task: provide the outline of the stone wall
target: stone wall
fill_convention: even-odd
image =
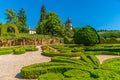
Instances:
[[[45,45],[48,44],[46,45],[53,44],[60,44],[64,42],[62,40],[54,39],[20,39],[16,40],[12,39],[7,39],[9,40],[0,40],[0,47],[10,46],[14,46],[21,45],[19,46],[24,45]]]

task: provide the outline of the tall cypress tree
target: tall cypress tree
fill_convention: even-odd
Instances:
[[[25,13],[25,10],[22,8],[21,8],[18,13],[17,18],[18,18],[18,22],[20,22],[20,24],[18,26],[19,32],[23,32],[27,33],[28,31],[27,24],[26,23],[27,17]]]
[[[46,9],[44,5],[42,5],[40,13],[41,13],[41,15],[40,22],[41,22],[45,19],[46,13]]]
[[[40,14],[40,21],[38,23],[36,27],[36,30],[37,34],[44,34],[44,30],[45,32],[44,27],[44,22],[46,14],[46,9],[44,5],[42,5],[40,12],[41,16]]]
[[[18,13],[18,20],[23,24],[21,25],[26,26],[26,20],[27,18],[25,12],[23,8],[21,8]]]

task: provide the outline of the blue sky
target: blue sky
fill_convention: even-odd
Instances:
[[[40,18],[40,9],[42,5],[45,5],[47,11],[53,11],[57,13],[61,19],[63,23],[67,20],[67,19],[69,15],[71,19],[73,24],[73,27],[81,27],[86,25],[90,25],[96,29],[105,29],[120,30],[120,0],[1,0],[0,3],[0,22],[4,22],[5,23],[6,21],[4,13],[5,12],[7,8],[12,8],[15,12],[19,12],[17,11],[21,9],[19,8],[24,8],[27,15],[27,24],[31,26],[31,28],[35,28],[35,26],[39,20]]]

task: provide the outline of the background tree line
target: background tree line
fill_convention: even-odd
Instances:
[[[39,21],[36,26],[36,30],[37,34],[48,35],[60,37],[64,38],[64,42],[67,43],[85,43],[87,45],[86,41],[87,42],[94,43],[113,43],[120,42],[115,38],[120,38],[120,32],[118,29],[117,31],[113,30],[99,30],[97,31],[90,26],[85,26],[81,28],[73,28],[72,30],[68,30],[65,25],[59,17],[57,13],[53,12],[47,12],[45,6],[43,5],[40,10],[40,17]],[[28,31],[29,31],[26,23],[27,17],[26,13],[25,15],[25,11],[22,7],[18,12],[17,14],[13,9],[8,8],[10,9],[7,9],[5,13],[7,21],[6,23],[16,24],[15,25],[17,26],[20,33],[28,33]],[[8,32],[14,32],[14,28],[13,30],[10,26],[8,29]],[[1,25],[4,23],[0,22],[0,26]],[[101,39],[99,40],[97,40],[97,39]],[[75,42],[78,41],[80,42]],[[96,39],[95,41],[94,39],[95,39]],[[92,41],[94,42],[91,42]]]
[[[8,8],[4,14],[6,15],[6,21],[7,19],[6,25],[8,23],[15,24],[17,26],[20,33],[28,33],[29,30],[28,30],[26,22],[27,18],[26,13],[25,15],[25,11],[22,7],[18,12],[17,14],[13,9],[9,8],[9,10]],[[7,31],[10,32],[14,32],[14,29],[10,27],[8,27]],[[2,21],[0,24],[1,25],[2,25]]]

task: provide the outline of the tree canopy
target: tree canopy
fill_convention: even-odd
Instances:
[[[46,9],[44,5],[42,5],[40,13],[41,13],[41,15],[40,22],[41,22],[45,19],[46,13]]]
[[[60,35],[61,34],[62,35],[65,28],[64,27],[61,23],[61,20],[55,12],[50,12],[46,13],[45,19],[40,22],[36,27],[36,30],[38,34],[45,34],[55,36],[56,35]]]
[[[15,23],[16,13],[17,12],[13,11],[14,10],[10,8],[8,9],[7,9],[5,13],[7,21],[7,23],[11,23],[14,24]]]
[[[99,37],[95,29],[90,26],[84,26],[84,27],[76,31],[78,32],[75,32],[74,37],[74,39],[75,43],[79,44],[83,44],[88,45],[99,43]]]
[[[18,28],[19,32],[28,32],[28,30],[26,22],[26,17],[27,19],[25,12],[23,8],[20,9],[17,15],[16,13],[13,9],[9,8],[10,9],[7,9],[5,13],[7,21],[7,23],[15,24]],[[11,28],[7,28],[9,29],[7,30],[11,32]]]

